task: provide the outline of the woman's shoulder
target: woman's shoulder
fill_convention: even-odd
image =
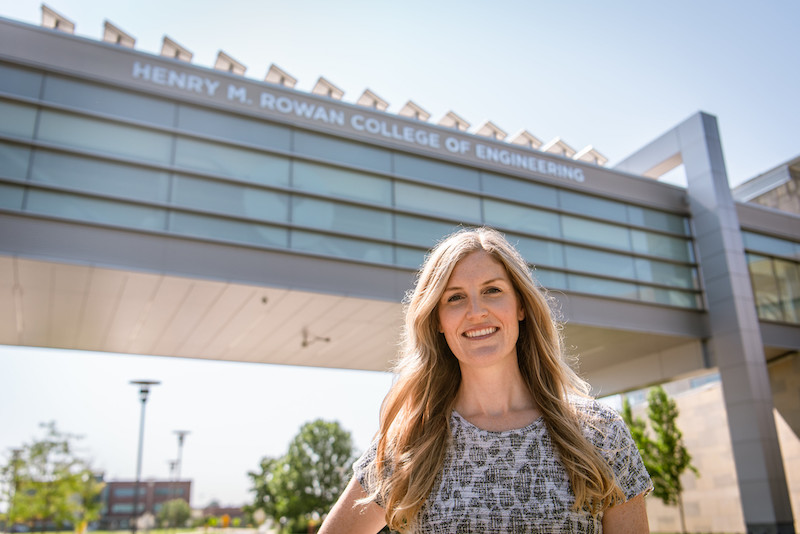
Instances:
[[[575,411],[587,437],[593,438],[592,441],[605,441],[610,437],[615,439],[620,432],[625,433],[627,428],[620,414],[612,407],[591,397],[571,396],[569,400]]]
[[[620,485],[628,499],[652,489],[652,484],[636,445],[622,416],[611,406],[592,398],[579,398],[574,400],[570,399],[581,422],[582,430],[585,436],[597,449],[610,465]]]
[[[620,417],[617,411],[609,405],[600,401],[593,397],[577,395],[570,395],[568,398],[570,404],[577,413],[583,416],[607,419],[616,419]]]

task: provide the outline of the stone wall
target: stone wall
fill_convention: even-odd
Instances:
[[[683,432],[685,443],[700,474],[697,478],[690,472],[685,473],[682,478],[685,490],[683,495],[687,532],[720,533],[745,533],[745,524],[740,500],[726,413],[722,393],[722,384],[717,381],[697,388],[671,394],[679,408],[678,426]],[[785,409],[774,411],[795,522],[795,530],[800,532],[800,439],[785,418],[800,416],[800,357],[796,354],[769,368],[776,405],[786,405]],[[679,508],[666,506],[652,495],[646,501],[651,532],[681,532]],[[646,405],[634,407],[634,414],[646,419]],[[668,391],[682,388],[664,385]]]

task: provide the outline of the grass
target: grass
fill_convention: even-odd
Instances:
[[[236,532],[245,530],[245,528],[229,527],[225,528],[221,527],[201,527],[192,528],[157,528],[146,530],[139,529],[136,533],[145,534],[176,534],[203,533],[207,532],[210,534],[218,533],[219,534],[236,534]],[[123,534],[130,531],[130,529],[121,529],[117,530],[87,530],[85,534]],[[75,531],[69,529],[58,531],[30,531],[24,534],[67,534]]]

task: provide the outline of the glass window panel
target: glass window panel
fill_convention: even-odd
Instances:
[[[284,248],[288,248],[288,229],[262,224],[176,212],[172,212],[170,219],[170,232],[204,238],[208,238],[259,246],[268,246]]]
[[[259,184],[288,187],[289,183],[289,159],[271,155],[251,150],[243,149],[183,138],[179,137],[176,142],[175,164],[186,169],[198,170],[231,177]]]
[[[554,213],[533,208],[486,199],[484,199],[484,219],[486,224],[546,237],[561,237],[559,216]]]
[[[621,222],[626,222],[626,205],[620,202],[600,198],[564,190],[559,191],[560,206],[567,211],[584,215]]]
[[[782,321],[784,317],[781,302],[780,293],[773,265],[773,259],[755,254],[747,254],[748,266],[756,302],[757,311],[759,318],[764,319]]]
[[[0,184],[0,209],[18,210],[22,210],[23,200],[25,190],[23,186],[19,186],[1,183]]]
[[[16,95],[37,99],[39,98],[42,76],[41,74],[25,69],[4,65],[0,65],[0,91]]]
[[[36,190],[32,189],[28,192],[26,211],[47,215],[67,218],[96,223],[117,225],[131,228],[153,230],[163,230],[165,226],[165,211],[160,209],[86,197],[75,195]]]
[[[566,265],[569,269],[591,273],[624,278],[635,278],[635,271],[633,258],[628,256],[599,251],[572,246],[565,246]]]
[[[489,194],[503,196],[521,202],[554,208],[558,206],[557,193],[555,188],[529,182],[488,173],[481,173],[481,182],[483,191]]]
[[[380,176],[294,160],[292,170],[292,184],[294,188],[328,195],[332,195],[375,203],[390,206],[392,201],[391,180]]]
[[[133,511],[133,503],[115,503],[112,505],[111,512],[113,514],[131,514]],[[138,506],[139,512],[143,512],[145,510],[146,504],[141,502]],[[128,521],[123,521],[126,523]]]
[[[291,131],[288,127],[279,126],[256,120],[219,112],[207,110],[181,104],[178,111],[178,128],[193,134],[201,134],[250,144],[272,149],[288,151],[291,146]]]
[[[680,238],[638,230],[631,230],[631,234],[633,245],[633,250],[639,253],[663,257],[675,260],[689,262],[693,261],[693,255],[690,241]]]
[[[595,278],[579,275],[569,274],[568,279],[569,289],[573,291],[606,296],[633,299],[638,299],[637,288],[636,284],[615,281]]]
[[[124,498],[125,497],[133,497],[135,493],[134,488],[115,488],[112,494],[116,497]]]
[[[688,219],[685,217],[656,210],[635,206],[627,205],[628,222],[635,225],[643,226],[654,229],[686,235],[689,235],[689,228]]]
[[[240,185],[175,175],[173,182],[173,203],[179,206],[200,209],[215,212],[264,220],[282,222],[288,222],[288,195]]]
[[[328,255],[385,264],[392,264],[392,246],[354,239],[336,237],[297,230],[292,230],[291,235],[291,248],[318,254]]]
[[[372,209],[301,197],[292,197],[292,223],[335,232],[342,232],[369,237],[387,239],[392,239],[392,213]]]
[[[346,163],[362,168],[386,172],[391,172],[392,168],[390,151],[369,146],[363,144],[305,132],[295,131],[294,136],[294,151],[299,154],[303,154],[337,162]]]
[[[397,246],[395,247],[396,261],[397,265],[410,268],[417,270],[421,267],[425,259],[427,251],[420,249]]]
[[[0,100],[0,133],[10,135],[22,137],[28,139],[33,139],[36,115],[36,107],[22,104],[12,103]]]
[[[416,245],[423,247],[427,249],[431,248],[443,238],[462,227],[459,225],[416,217],[401,215],[395,215],[396,224],[395,233],[398,241]]]
[[[630,250],[630,239],[628,229],[623,227],[569,216],[561,215],[561,225],[564,238],[580,242],[594,244],[624,250]]]
[[[698,294],[682,291],[661,289],[661,288],[646,287],[642,286],[640,289],[640,296],[641,300],[686,308],[698,308]]]
[[[42,100],[48,101],[78,108],[163,126],[173,127],[176,105],[166,101],[134,93],[54,76],[48,76],[45,81]]]
[[[12,144],[0,143],[0,176],[22,180],[26,179],[31,150],[29,148]]]
[[[448,216],[460,221],[473,221],[479,225],[481,220],[480,198],[458,193],[400,182],[395,182],[395,205],[400,208]]]
[[[438,184],[446,185],[473,191],[479,191],[479,171],[470,168],[398,153],[395,156],[395,172],[400,175],[413,178],[426,180]]]
[[[133,513],[133,504],[123,503],[113,503],[111,513],[116,514]]]
[[[147,161],[167,164],[170,160],[172,143],[170,136],[149,130],[86,118],[59,112],[45,110],[41,112],[38,133],[39,139],[63,145],[101,152],[107,154],[130,157]]]
[[[560,290],[567,289],[567,280],[566,273],[544,269],[540,269],[536,268],[534,272],[534,277],[540,284],[542,286],[548,289],[558,289]]]
[[[507,234],[507,239],[513,244],[528,263],[536,265],[544,265],[552,267],[564,267],[564,258],[563,247],[561,244],[543,240],[515,235]]]
[[[800,250],[794,242],[761,234],[746,231],[742,233],[744,244],[746,249],[759,252],[787,257],[796,257],[800,258]]]
[[[31,177],[32,181],[56,185],[101,194],[115,195],[131,199],[156,202],[166,202],[168,199],[169,173],[151,170],[140,167],[130,166],[57,153],[37,151],[34,155]]]
[[[775,258],[773,261],[776,276],[780,293],[780,298],[785,322],[800,323],[800,264]]]
[[[637,279],[644,281],[684,288],[694,288],[698,287],[696,270],[692,267],[667,263],[640,258],[635,259]]]

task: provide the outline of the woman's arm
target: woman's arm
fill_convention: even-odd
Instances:
[[[385,510],[373,502],[365,505],[356,504],[356,501],[367,496],[360,483],[353,477],[344,491],[325,519],[318,534],[377,534],[385,525]]]
[[[624,503],[616,505],[605,510],[602,522],[604,534],[649,534],[649,527],[645,503],[645,494],[643,493],[632,498]]]

